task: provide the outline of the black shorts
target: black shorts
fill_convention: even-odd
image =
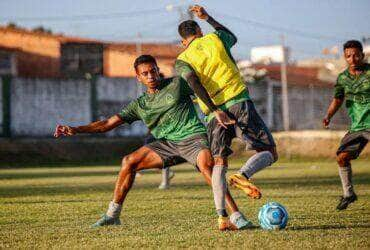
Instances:
[[[231,145],[232,139],[236,137],[239,138],[247,143],[247,149],[256,150],[269,150],[275,147],[275,142],[269,130],[257,112],[252,101],[249,100],[244,102],[238,103],[230,107],[226,112],[230,117],[236,121],[236,125],[231,125],[226,129],[220,126],[215,118],[210,121],[207,127],[208,136],[212,154],[215,157],[220,157],[225,158],[232,154]]]
[[[200,152],[204,149],[209,149],[207,138],[206,134],[199,134],[191,137],[178,142],[171,141],[167,140],[156,140],[144,146],[149,148],[158,154],[161,158],[163,162],[163,168],[165,168],[182,163],[188,162],[195,166],[197,165],[197,159]]]
[[[370,130],[361,130],[363,131],[353,132],[348,132],[342,139],[339,147],[337,151],[337,155],[338,155],[343,152],[349,152],[353,159],[359,158],[358,157],[367,144],[370,139]]]

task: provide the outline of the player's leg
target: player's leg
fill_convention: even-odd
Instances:
[[[231,142],[235,135],[234,127],[230,126],[226,129],[217,124],[217,120],[212,119],[207,126],[207,132],[211,150],[215,162],[212,173],[212,186],[214,194],[215,204],[218,211],[219,219],[219,227],[221,228],[223,224],[228,224],[228,219],[223,211],[225,207],[223,202],[226,198],[226,203],[231,213],[230,220],[239,229],[248,228],[251,224],[240,212],[227,187],[226,176],[228,165],[228,157],[232,152],[231,147]]]
[[[245,102],[232,106],[230,110],[235,116],[237,121],[236,132],[237,137],[245,141],[249,147],[248,149],[253,149],[258,152],[248,159],[248,160],[240,169],[237,174],[235,174],[229,177],[229,184],[234,187],[241,189],[249,196],[253,198],[261,198],[261,191],[249,180],[254,174],[271,165],[276,161],[278,157],[275,144],[272,135],[257,112],[252,102],[250,100]]]
[[[164,189],[168,189],[170,186],[170,181],[174,176],[174,172],[168,168],[164,168],[161,170],[161,182],[158,188],[163,190]],[[156,141],[155,137],[148,131],[145,138],[144,139],[144,145],[146,145]],[[137,176],[139,174],[138,172]]]
[[[347,133],[342,140],[339,148],[337,152],[337,162],[339,166],[339,174],[342,184],[343,194],[337,207],[338,210],[343,210],[347,208],[349,204],[357,200],[357,196],[356,196],[352,182],[352,173],[351,160],[356,159],[367,144],[370,132],[356,132],[352,133]]]
[[[107,211],[105,215],[93,225],[94,227],[108,225],[115,225],[120,224],[119,216],[120,216],[122,205],[126,197],[134,182],[136,173],[138,171],[145,169],[162,168],[163,162],[160,156],[150,148],[144,146],[140,148],[134,152],[124,157],[122,161],[121,168],[116,181],[114,192],[113,199],[110,203]]]

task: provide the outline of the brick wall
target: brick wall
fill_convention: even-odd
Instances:
[[[60,65],[59,59],[60,55],[60,43],[56,37],[41,34],[39,35],[16,31],[12,31],[5,29],[0,29],[0,45],[13,48],[14,47],[18,48],[23,51],[18,56],[18,74],[25,77],[58,77]]]

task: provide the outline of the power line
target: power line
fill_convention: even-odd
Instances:
[[[57,16],[35,17],[4,17],[0,18],[1,21],[54,21],[61,22],[65,21],[68,22],[73,21],[96,20],[112,19],[119,18],[124,18],[135,17],[143,15],[154,14],[161,14],[166,12],[167,11],[163,8],[158,8],[156,9],[144,10],[128,12],[110,13],[102,14],[89,14],[83,15],[61,16]]]
[[[335,41],[339,42],[347,39],[341,38],[337,37],[329,36],[324,35],[315,33],[311,33],[299,30],[291,29],[289,28],[272,25],[260,22],[254,20],[246,19],[240,17],[216,12],[216,15],[222,16],[226,18],[232,19],[255,27],[269,30],[273,30],[273,31],[286,33],[291,35],[303,37],[312,39],[321,40]]]

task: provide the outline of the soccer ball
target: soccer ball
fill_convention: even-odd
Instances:
[[[270,202],[266,204],[260,209],[258,216],[259,223],[262,228],[266,230],[276,230],[285,228],[287,224],[288,218],[288,213],[284,206],[276,202]]]

